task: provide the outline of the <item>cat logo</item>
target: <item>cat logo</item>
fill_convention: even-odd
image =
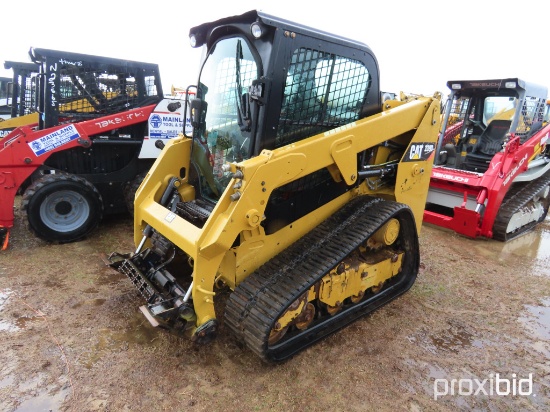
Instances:
[[[422,144],[416,145],[418,144],[412,144],[411,147],[409,154],[409,159],[413,160],[420,159],[421,159],[424,145]]]
[[[416,143],[411,145],[407,154],[403,160],[405,161],[427,160],[434,151],[436,146],[432,143]]]

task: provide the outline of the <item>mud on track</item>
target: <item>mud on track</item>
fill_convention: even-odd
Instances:
[[[489,240],[470,240],[425,224],[421,234],[421,270],[416,283],[409,292],[372,314],[280,365],[265,365],[246,349],[238,346],[222,326],[218,340],[203,348],[150,327],[137,308],[143,303],[127,279],[106,267],[102,258],[113,251],[128,252],[134,249],[131,218],[125,216],[106,220],[88,240],[68,245],[48,245],[29,234],[17,214],[9,251],[0,253],[0,411],[160,411],[164,410],[217,411],[364,411],[529,410],[550,409],[550,223],[549,219],[536,231],[507,244]],[[226,296],[217,297],[221,306]],[[496,373],[500,380],[497,395]]]

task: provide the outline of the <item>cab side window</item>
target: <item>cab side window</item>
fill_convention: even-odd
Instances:
[[[305,48],[301,48],[294,51],[288,71],[285,85],[283,101],[276,137],[276,147],[280,147],[351,122],[359,119],[360,112],[371,83],[371,77],[367,69],[361,62],[333,54]]]

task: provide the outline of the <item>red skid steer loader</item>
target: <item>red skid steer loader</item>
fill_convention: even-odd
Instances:
[[[158,65],[124,60],[43,49],[30,49],[31,60],[39,67],[39,76],[33,76],[36,106],[28,105],[30,109],[40,113],[37,124],[27,124],[16,128],[0,138],[0,249],[7,249],[10,231],[14,222],[14,204],[16,195],[21,194],[21,208],[25,214],[31,231],[45,241],[65,243],[81,239],[91,233],[106,214],[132,212],[134,193],[160,151],[162,140],[173,138],[183,131],[186,119],[183,113],[184,102],[180,99],[163,98]]]

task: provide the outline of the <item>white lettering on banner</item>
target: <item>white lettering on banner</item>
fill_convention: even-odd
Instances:
[[[144,117],[144,113],[140,112],[133,112],[135,113],[130,113],[128,114],[124,117],[116,117],[112,119],[105,120],[101,120],[96,122],[95,125],[101,128],[105,128],[111,126],[116,126],[126,122],[132,121],[135,119],[139,119],[140,117]]]
[[[36,156],[42,155],[68,143],[80,137],[80,136],[74,125],[70,125],[57,130],[33,141],[28,144]]]
[[[447,180],[465,183],[469,182],[469,178],[464,177],[460,176],[456,176],[433,171],[433,175],[434,177]]]
[[[77,66],[75,67],[80,67],[83,65],[82,61],[74,61],[76,62],[66,60],[66,59],[61,58],[59,61],[59,63],[66,65]]]
[[[475,87],[500,87],[500,82],[470,82],[470,86]]]
[[[170,139],[176,137],[184,131],[184,123],[185,119],[183,115],[179,113],[175,113],[170,115],[164,115],[157,113],[153,113],[149,118],[149,137],[152,139]]]

